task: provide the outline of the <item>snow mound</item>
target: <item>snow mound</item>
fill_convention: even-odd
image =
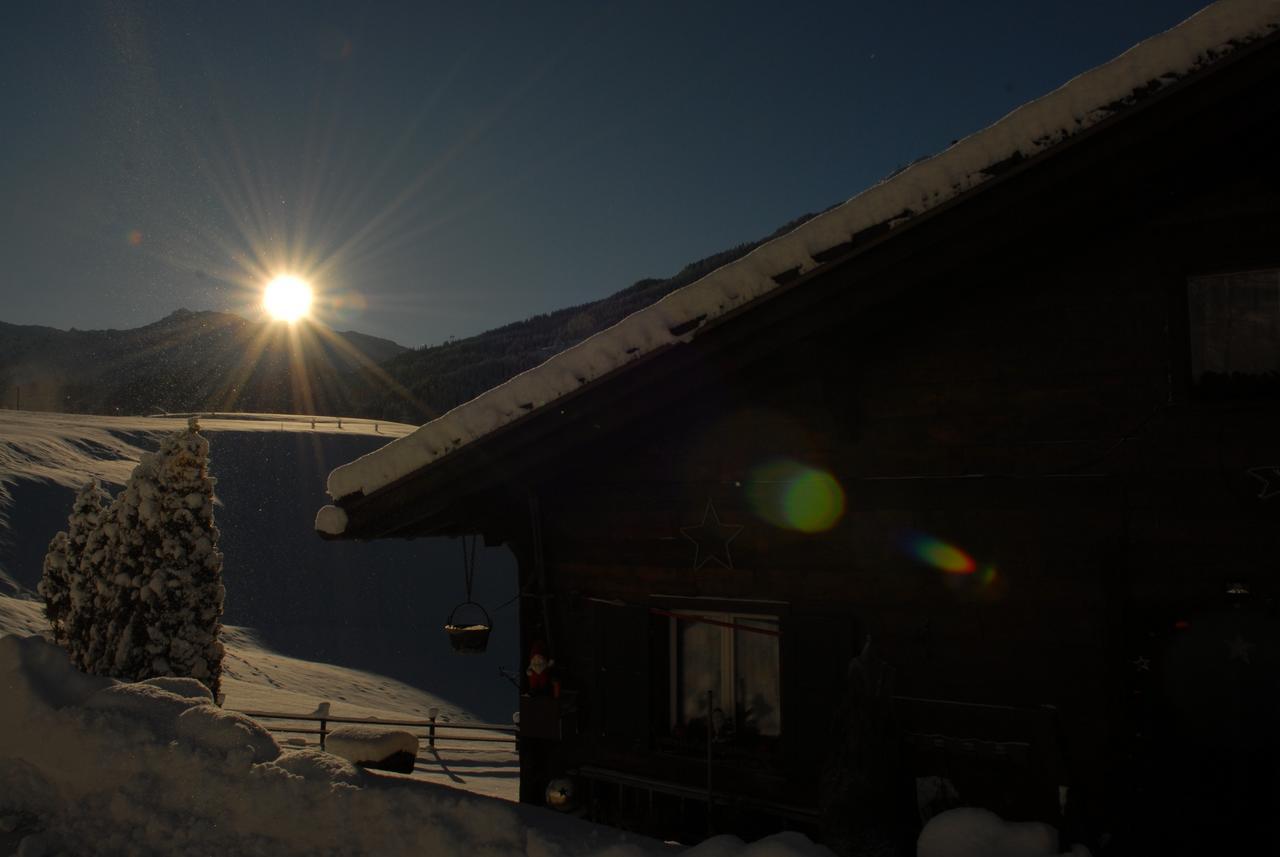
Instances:
[[[179,715],[176,726],[176,736],[192,745],[216,753],[232,754],[238,751],[244,753],[254,762],[272,761],[279,757],[281,750],[271,734],[257,722],[238,712],[225,711],[208,704],[203,704],[188,709]]]
[[[337,756],[309,750],[283,752],[252,720],[216,708],[185,684],[168,681],[125,683],[80,675],[59,648],[40,637],[0,636],[0,818],[22,818],[27,835],[18,846],[18,854],[135,855],[203,854],[338,855],[470,855],[546,857],[642,857],[670,852],[662,843],[545,811],[416,781],[364,774]],[[830,853],[791,833],[749,845],[724,837],[691,852],[698,857],[816,857]]]
[[[191,707],[202,704],[199,700],[175,694],[156,686],[139,683],[119,683],[98,691],[83,702],[82,707],[87,710],[101,712],[106,715],[122,715],[128,718],[135,727],[145,725],[157,734],[166,738],[173,737],[179,717]]]
[[[147,679],[139,683],[146,685],[153,686],[175,695],[211,703],[215,702],[213,696],[209,689],[197,679],[186,677],[178,677],[160,676]]]
[[[917,857],[1057,857],[1059,852],[1057,831],[1049,825],[1036,822],[1007,822],[991,811],[977,808],[958,808],[943,812],[931,819],[922,831],[917,842]],[[1089,851],[1078,844],[1068,853],[1073,857],[1089,857]]]
[[[399,752],[404,752],[415,755],[418,751],[418,740],[411,732],[400,730],[388,730],[365,726],[345,726],[333,730],[326,739],[326,748],[332,753],[354,763],[379,761]]]
[[[824,847],[813,843],[801,834],[793,832],[783,832],[762,839],[748,845],[736,836],[725,834],[709,838],[685,853],[684,857],[828,857],[832,853]]]
[[[353,764],[345,759],[324,751],[313,749],[287,750],[276,761],[277,766],[291,774],[306,780],[319,780],[353,785],[361,781],[362,777],[360,770]]]

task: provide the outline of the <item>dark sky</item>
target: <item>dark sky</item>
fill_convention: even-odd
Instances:
[[[943,147],[1203,7],[1203,0],[993,0],[989,2],[601,2],[272,2],[45,0],[0,4],[0,250],[0,321],[82,328],[138,327],[182,307],[252,312],[263,277],[288,270],[315,279],[326,322],[420,346],[603,296],[646,276],[669,276],[687,262],[762,235],[794,217],[846,199],[904,164]]]

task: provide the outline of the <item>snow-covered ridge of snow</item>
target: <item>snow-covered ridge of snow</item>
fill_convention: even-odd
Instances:
[[[404,730],[392,730],[382,727],[344,725],[333,730],[327,738],[326,746],[328,751],[354,763],[374,762],[387,758],[398,751],[416,755],[418,751],[418,740],[412,733]]]
[[[138,445],[141,438],[157,439],[187,426],[187,416],[199,416],[203,433],[227,431],[248,432],[289,432],[334,431],[338,418],[320,416],[313,427],[311,416],[237,413],[120,417],[28,411],[2,411],[0,421],[0,493],[4,483],[20,479],[37,479],[77,490],[88,478],[97,478],[106,483],[123,486],[146,449]],[[401,423],[342,418],[343,433],[398,438],[412,432],[415,428]]]
[[[797,228],[631,316],[430,422],[413,433],[330,473],[326,490],[333,499],[374,492],[506,424],[516,420],[658,348],[691,340],[701,327],[779,287],[774,278],[787,272],[807,273],[819,264],[814,258],[871,227],[887,224],[891,230],[988,181],[1001,163],[1034,156],[1091,127],[1132,104],[1280,28],[1280,0],[1220,0],[1168,31],[1151,37],[1112,60],[1073,79],[1047,95],[1023,105],[989,127],[957,142],[938,155],[917,163]],[[322,511],[325,533],[337,535],[337,517]]]

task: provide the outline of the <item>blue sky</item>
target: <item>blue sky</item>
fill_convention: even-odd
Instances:
[[[326,322],[419,346],[608,295],[642,277],[671,275],[687,262],[768,233],[783,222],[847,199],[900,166],[933,152],[1202,8],[1204,2],[1091,0],[1019,2],[519,2],[70,2],[4,3],[0,24],[7,37],[0,63],[0,321],[87,329],[145,325],[181,307],[252,312],[262,278],[285,269],[314,276]]]

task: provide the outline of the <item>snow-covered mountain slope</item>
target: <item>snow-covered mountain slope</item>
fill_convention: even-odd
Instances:
[[[374,680],[343,678],[343,688],[367,684],[369,709],[418,715],[432,704],[465,718],[508,723],[517,703],[512,686],[498,675],[498,667],[517,667],[516,605],[494,609],[515,595],[514,561],[504,548],[479,549],[475,599],[489,607],[494,617],[494,632],[487,655],[460,657],[452,654],[442,628],[453,606],[464,599],[461,545],[457,540],[381,541],[367,544],[322,542],[312,530],[314,510],[323,502],[324,477],[330,469],[413,429],[408,426],[350,419],[317,421],[288,415],[233,415],[202,419],[201,430],[211,441],[211,474],[218,479],[216,520],[222,534],[227,624],[253,628],[258,648],[281,661],[258,655],[251,668],[232,659],[227,664],[238,680],[252,675],[256,687],[279,671],[292,675],[281,690],[299,694],[297,710],[312,710],[322,698],[341,705],[345,691],[325,690],[326,675],[315,675],[305,664],[311,661],[385,677]],[[0,581],[0,594],[32,597],[49,539],[65,525],[75,487],[95,475],[116,491],[143,452],[155,449],[161,436],[187,425],[181,418],[119,418],[0,410],[0,572],[12,582]],[[401,691],[378,686],[391,681],[423,693],[396,698]],[[259,691],[228,688],[229,697]]]

